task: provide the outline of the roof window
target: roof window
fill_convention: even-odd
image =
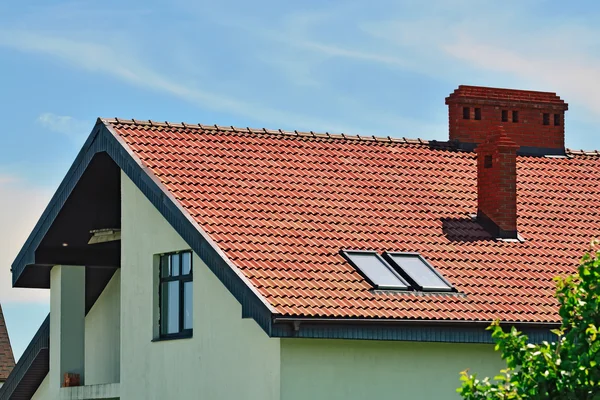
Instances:
[[[366,277],[369,282],[378,289],[409,290],[409,284],[375,251],[344,251],[340,252],[344,258]]]
[[[453,286],[418,253],[388,252],[383,253],[383,257],[374,251],[344,250],[340,253],[353,266],[377,289],[384,290],[411,290],[427,292],[449,292],[454,291]]]
[[[396,269],[416,290],[425,291],[433,291],[438,292],[453,291],[452,285],[448,282],[418,253],[408,253],[386,252],[383,257],[390,262]]]

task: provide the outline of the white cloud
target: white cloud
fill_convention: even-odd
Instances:
[[[91,124],[87,122],[78,120],[70,116],[62,116],[50,112],[46,112],[38,116],[38,122],[44,127],[54,132],[60,133],[73,138],[78,138],[85,137],[90,128]]]
[[[45,290],[25,289],[18,289],[12,288],[12,275],[9,268],[48,202],[50,198],[50,190],[28,186],[14,177],[0,174],[0,242],[2,246],[0,253],[0,303],[11,302],[47,302],[49,297],[49,291]]]

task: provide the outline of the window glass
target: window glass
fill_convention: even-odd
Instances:
[[[161,334],[171,334],[179,332],[179,289],[180,281],[171,281],[169,282],[165,282],[161,284],[161,309],[162,313],[161,318]]]
[[[394,264],[413,281],[424,290],[437,291],[448,291],[452,290],[452,287],[444,281],[438,273],[429,265],[425,262],[423,258],[416,254],[396,253],[386,253],[386,255],[391,261]]]
[[[180,275],[180,254],[173,254],[170,256],[171,272],[171,276],[176,276]]]
[[[166,277],[170,276],[170,258],[168,255],[164,255],[160,257],[160,276],[162,277]]]
[[[376,252],[366,252],[350,251],[344,253],[354,266],[360,270],[377,288],[386,289],[408,289],[408,284],[396,273],[388,265]]]
[[[190,274],[191,270],[191,254],[190,252],[186,252],[181,254],[181,273],[182,275],[186,275]]]
[[[184,329],[192,329],[193,325],[192,323],[193,319],[193,282],[189,281],[184,283]]]

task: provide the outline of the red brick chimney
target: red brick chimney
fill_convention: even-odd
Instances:
[[[449,140],[456,140],[462,148],[471,150],[477,145],[486,141],[491,132],[500,125],[504,125],[508,135],[519,147],[519,154],[542,155],[559,155],[564,154],[564,118],[568,105],[554,93],[460,85],[452,94],[446,98],[449,114]]]
[[[518,145],[507,135],[502,126],[495,128],[487,140],[476,147],[477,159],[477,191],[478,205],[477,220],[494,236],[504,238],[517,238],[517,200],[516,161]]]

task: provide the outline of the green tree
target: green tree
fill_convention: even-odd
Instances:
[[[507,365],[493,380],[489,378],[480,379],[464,370],[461,374],[462,386],[457,390],[465,400],[481,400],[485,399],[512,400],[548,399],[571,400],[600,399],[600,250],[596,250],[600,242],[594,241],[590,252],[586,253],[582,259],[577,274],[562,278],[554,278],[557,283],[556,296],[560,306],[559,313],[562,321],[560,329],[552,331],[557,335],[557,340],[551,343],[530,344],[526,335],[513,328],[505,333],[497,320],[489,328],[496,343],[496,350],[500,352]]]

